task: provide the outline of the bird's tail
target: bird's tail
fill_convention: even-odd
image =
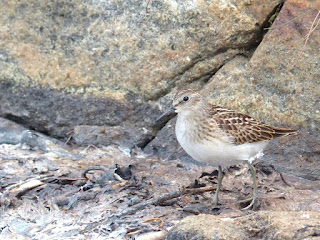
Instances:
[[[275,131],[273,135],[275,137],[287,136],[288,135],[298,134],[298,130],[294,130],[283,128],[273,127],[274,132]]]

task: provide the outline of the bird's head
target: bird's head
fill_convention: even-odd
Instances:
[[[185,90],[183,90],[176,93],[173,99],[173,106],[175,110],[176,113],[187,111],[191,111],[194,109],[196,109],[203,106],[205,102],[201,95],[197,92],[193,90],[189,89]]]

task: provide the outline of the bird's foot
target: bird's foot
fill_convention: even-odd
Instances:
[[[247,206],[241,209],[242,210],[246,210],[250,209],[255,210],[257,209],[257,196],[253,196],[250,198],[238,201],[239,204],[244,203],[250,202],[251,203]]]

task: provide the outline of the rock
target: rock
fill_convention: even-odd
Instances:
[[[170,120],[169,120],[165,127],[160,130],[157,134],[155,138],[144,148],[144,151],[151,154],[159,156],[163,158],[168,158],[169,160],[176,157],[179,153],[183,153],[184,152],[180,145],[178,143],[175,134],[174,129],[175,127],[176,117]]]
[[[221,220],[221,218],[213,215],[208,215],[202,214],[197,216],[190,216],[184,219],[177,225],[171,230],[169,232],[167,236],[167,240],[198,240],[221,239],[246,239],[246,236],[242,230],[241,227],[234,224],[232,220],[226,221]]]
[[[147,14],[145,8],[148,1],[91,1],[65,0],[58,2],[44,2],[23,0],[18,2],[4,2],[0,10],[0,94],[0,116],[10,119],[34,130],[59,138],[68,139],[67,133],[81,126],[110,127],[117,137],[107,137],[99,139],[101,144],[108,144],[112,142],[122,145],[145,145],[156,132],[153,127],[154,121],[160,113],[159,104],[164,101],[160,98],[168,93],[176,86],[180,87],[192,82],[202,85],[222,66],[245,49],[254,48],[261,40],[263,27],[279,1],[267,2],[261,0],[224,2],[197,1],[191,2],[152,0]],[[90,142],[95,136],[77,137],[81,144],[91,144],[97,142]],[[135,136],[129,141],[126,136]]]
[[[15,122],[2,118],[0,118],[0,144],[17,144],[21,143],[21,133],[27,128],[25,128],[20,125],[15,123]]]
[[[72,158],[75,160],[79,160],[83,158],[78,155],[74,155],[70,153],[68,148],[65,144],[58,140],[54,138],[49,137],[45,135],[35,131],[29,130],[18,124],[12,121],[0,118],[0,144],[10,144],[22,146],[20,147],[24,149],[36,150],[40,150],[47,153],[53,153],[62,157]],[[38,169],[43,167],[37,166]],[[5,156],[9,158],[11,156]]]
[[[311,26],[319,10],[320,6],[320,2],[307,2],[299,0],[290,0],[285,3],[280,13],[272,27],[268,32],[250,60],[249,65],[250,72],[258,88],[263,93],[267,91],[268,95],[263,96],[261,104],[266,107],[262,115],[270,115],[270,112],[275,113],[270,116],[270,120],[283,122],[288,125],[297,126],[303,126],[310,129],[319,130],[320,126],[320,92],[316,89],[318,88],[320,72],[320,55],[314,51],[315,47],[319,45],[318,40],[320,36],[319,30],[312,32],[304,48],[305,37],[309,32]],[[301,14],[301,10],[308,11],[302,19],[293,19]]]
[[[201,214],[197,216],[190,216],[183,219],[180,223],[170,230],[167,236],[166,240],[192,240],[237,239],[304,239],[313,236],[319,236],[320,232],[319,226],[320,216],[318,212],[278,212],[260,211],[262,212],[252,213],[248,215],[233,218]]]
[[[72,136],[76,144],[80,145],[84,145],[90,143],[97,146],[102,145],[110,145],[112,144],[121,145],[125,147],[131,148],[136,145],[136,146],[141,147],[145,146],[145,141],[149,142],[153,136],[153,132],[148,129],[143,127],[139,128],[135,128],[126,126],[115,126],[111,127],[107,126],[92,126],[82,125],[75,127],[74,132]],[[141,139],[141,134],[145,135],[145,139]]]

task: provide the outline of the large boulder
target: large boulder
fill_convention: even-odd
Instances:
[[[78,144],[119,144],[131,148],[136,145],[143,147],[153,138],[157,131],[153,124],[160,112],[158,103],[162,102],[160,98],[168,93],[176,86],[181,87],[191,82],[200,81],[202,86],[219,68],[246,49],[252,49],[261,41],[263,27],[279,2],[275,1],[271,3],[261,0],[224,2],[226,1],[174,1],[152,0],[146,12],[147,1],[81,1],[77,0],[53,1],[23,1],[7,1],[2,4],[0,11],[0,102],[0,116],[10,119],[31,128],[55,137],[68,139],[67,133],[73,130],[74,141]],[[107,131],[96,131],[100,126]],[[112,137],[108,137],[108,132],[112,132]]]

